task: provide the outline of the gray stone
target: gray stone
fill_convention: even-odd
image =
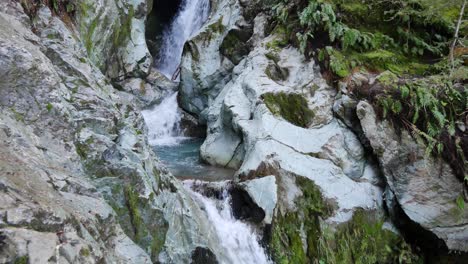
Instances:
[[[256,204],[264,210],[265,214],[264,223],[267,224],[271,224],[272,222],[274,211],[276,207],[277,201],[277,188],[275,176],[268,176],[244,182],[240,184],[247,192]]]
[[[372,105],[362,100],[357,107],[357,114],[361,121],[362,128],[372,147],[375,154],[378,158],[388,185],[397,202],[407,216],[426,230],[431,232],[444,241],[449,250],[468,251],[468,208],[461,209],[457,205],[456,200],[464,196],[464,184],[458,180],[447,163],[440,158],[435,158],[426,154],[424,145],[409,135],[407,131],[403,131],[398,137],[394,128],[386,121],[377,121],[377,117]]]

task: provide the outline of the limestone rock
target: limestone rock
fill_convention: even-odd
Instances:
[[[0,120],[0,244],[6,241],[9,245],[0,249],[0,262],[28,261],[36,263],[150,263],[154,262],[171,263],[189,262],[196,247],[216,248],[218,243],[215,237],[207,237],[203,234],[212,232],[205,215],[179,182],[163,170],[146,139],[147,130],[140,113],[141,107],[156,99],[148,94],[146,99],[114,88],[97,63],[108,61],[109,38],[115,34],[116,27],[101,25],[91,26],[96,17],[105,21],[107,17],[120,26],[118,10],[132,10],[127,4],[119,9],[112,3],[82,0],[79,8],[90,8],[86,14],[78,14],[79,30],[72,24],[67,24],[45,7],[38,9],[34,20],[34,31],[21,6],[10,1],[0,3]],[[119,53],[122,49],[129,52],[121,62],[125,64],[111,64],[119,68],[106,73],[112,77],[110,73],[127,72],[130,82],[140,83],[137,77],[146,68],[140,48],[126,46],[126,42],[112,51]],[[139,38],[138,26],[132,27],[133,37]],[[141,1],[131,2],[134,7],[141,6]],[[135,8],[133,15],[143,20]],[[86,48],[87,41],[93,43],[91,49]],[[140,23],[132,18],[132,25]],[[141,43],[133,39],[135,45]]]
[[[241,185],[247,192],[256,204],[264,210],[265,214],[264,223],[271,224],[272,222],[274,211],[276,207],[277,201],[277,188],[275,176],[268,176],[256,179],[240,183]]]
[[[212,11],[209,19],[196,35],[185,44],[181,65],[181,83],[180,81],[181,106],[187,111],[196,115],[201,115],[202,111],[206,109],[211,101],[215,99],[219,92],[230,79],[230,73],[235,64],[218,52],[221,45],[230,30],[238,28],[237,24],[241,23],[242,18],[241,13],[241,8],[237,0],[221,0],[212,5]]]
[[[396,201],[409,218],[426,230],[431,232],[444,242],[448,250],[468,251],[468,208],[458,208],[456,200],[464,197],[464,189],[463,185],[452,172],[448,164],[439,158],[435,158],[426,155],[424,145],[420,144],[405,131],[398,137],[393,127],[386,121],[378,121],[373,106],[362,100],[357,107],[357,114],[361,122],[363,130],[379,160],[390,191],[394,194]]]

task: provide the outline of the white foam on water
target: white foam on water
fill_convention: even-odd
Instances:
[[[220,263],[239,264],[270,264],[274,263],[268,257],[263,247],[259,244],[259,240],[254,229],[247,224],[234,218],[231,206],[231,200],[226,189],[223,193],[223,200],[217,200],[208,198],[192,190],[191,187],[195,181],[184,181],[184,185],[190,194],[199,202],[206,213],[210,222],[215,229],[223,250],[222,254],[217,254],[218,260]]]
[[[183,136],[183,132],[180,127],[181,113],[177,103],[177,93],[168,96],[158,105],[151,109],[141,111],[149,130],[148,137],[150,145],[157,146],[164,146],[177,145],[188,137]]]

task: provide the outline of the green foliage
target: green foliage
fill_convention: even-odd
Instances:
[[[300,1],[293,4],[283,0],[275,0],[272,9],[277,23],[294,30],[296,39],[293,43],[297,43],[300,50],[306,54],[311,54],[317,41],[322,42],[342,52],[344,56],[354,60],[353,64],[348,67],[362,66],[374,70],[390,70],[398,74],[409,73],[423,74],[426,67],[420,64],[422,56],[431,56],[436,58],[448,52],[449,43],[454,31],[454,23],[461,0],[454,0],[449,3],[441,0],[327,0],[318,0]],[[344,70],[343,64],[329,63],[336,66],[333,72],[341,77],[350,70]],[[372,57],[376,57],[378,61],[374,62]]]
[[[321,231],[320,224],[320,218],[325,218],[331,215],[334,209],[333,205],[323,199],[320,189],[310,180],[302,177],[296,177],[296,184],[301,190],[303,195],[295,200],[295,204],[298,209],[296,212],[289,212],[282,216],[278,216],[273,224],[271,246],[273,257],[276,263],[285,264],[308,263],[317,255],[317,241],[320,236]],[[303,246],[302,234],[306,234],[307,246]]]
[[[419,257],[413,253],[408,244],[399,236],[383,227],[383,220],[377,213],[361,210],[355,212],[351,220],[331,230],[321,220],[333,215],[334,205],[324,199],[318,187],[312,181],[298,176],[296,183],[303,195],[295,200],[297,211],[278,216],[273,224],[272,232],[271,249],[273,258],[276,263],[285,264],[318,263],[340,264],[355,263],[418,263]]]
[[[464,116],[466,111],[468,92],[467,88],[456,88],[452,82],[443,76],[432,76],[427,78],[421,79],[409,80],[405,84],[397,85],[396,81],[384,84],[393,88],[388,90],[377,98],[377,103],[383,110],[383,117],[386,118],[390,115],[395,116],[405,122],[414,135],[422,137],[427,143],[427,152],[430,153],[434,151],[440,155],[444,149],[444,143],[441,139],[445,132],[456,141],[460,141],[456,134],[456,123],[459,118]],[[459,151],[460,156],[463,157],[463,151]]]
[[[262,95],[263,100],[268,108],[273,114],[278,115],[282,117],[286,120],[295,125],[306,128],[310,123],[314,115],[313,111],[308,108],[307,100],[303,96],[299,94],[290,94],[281,92],[279,93],[266,93]]]
[[[29,262],[29,257],[27,256],[21,256],[23,257],[16,258],[14,262],[14,264],[28,264]]]
[[[406,79],[397,78],[388,73],[378,79],[379,83],[374,89],[373,94],[366,96],[380,111],[382,118],[390,119],[396,128],[403,128],[409,131],[415,139],[426,146],[426,155],[432,154],[444,158],[451,166],[455,175],[462,181],[468,184],[466,176],[466,153],[468,153],[464,132],[460,129],[460,124],[464,124],[467,117],[468,95],[468,87],[452,79],[450,72],[444,74],[432,75],[424,78]]]
[[[46,106],[47,111],[49,112],[53,109],[53,105],[50,103],[49,102]]]
[[[456,202],[458,208],[463,211],[465,207],[465,202],[463,196],[464,195],[461,195],[457,197]]]
[[[371,212],[362,211],[358,211],[354,213],[352,220],[338,227],[334,232],[326,228],[318,240],[318,259],[324,263],[398,263],[420,263],[419,257],[413,253],[410,247],[402,238],[390,231],[383,228],[383,221],[378,219],[376,215]]]

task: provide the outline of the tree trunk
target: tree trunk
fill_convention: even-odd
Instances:
[[[454,39],[451,46],[450,53],[450,59],[452,68],[452,72],[454,68],[454,52],[456,45],[456,44],[458,41],[459,36],[458,35],[462,20],[463,20],[464,12],[466,4],[466,0],[464,0],[460,13],[456,28],[454,36]]]

